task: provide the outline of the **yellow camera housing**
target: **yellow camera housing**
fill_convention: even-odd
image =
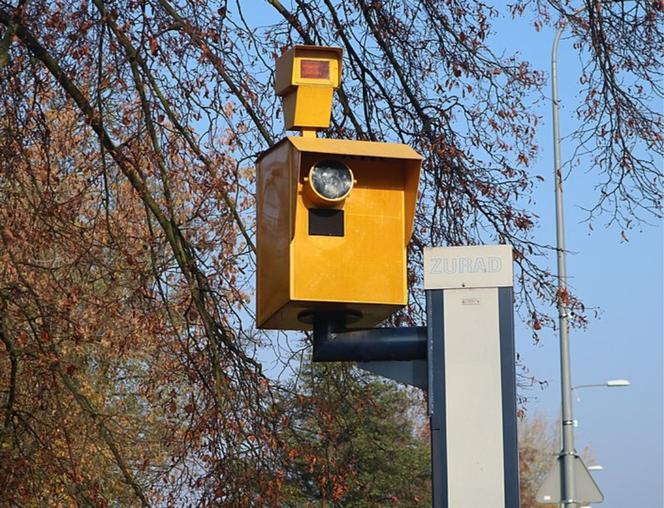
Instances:
[[[356,317],[350,327],[372,327],[408,303],[406,248],[412,233],[422,157],[407,145],[386,143],[304,137],[287,137],[260,155],[257,165],[257,327],[265,329],[301,330],[312,328],[303,315],[323,311],[339,312]],[[323,161],[338,161],[350,170],[352,186],[342,199],[323,200],[312,198],[310,175],[312,167]]]
[[[339,87],[341,79],[342,53],[342,48],[298,45],[285,52],[276,62],[275,85],[276,94],[283,99],[284,122],[286,130],[310,130],[323,129],[329,127],[333,95],[334,90]]]

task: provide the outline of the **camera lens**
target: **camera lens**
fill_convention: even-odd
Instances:
[[[339,201],[345,198],[351,191],[353,184],[353,175],[350,169],[344,163],[332,159],[328,159],[317,163],[311,168],[309,176],[313,190],[321,197],[330,201]]]

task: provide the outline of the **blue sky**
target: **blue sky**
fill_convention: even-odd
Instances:
[[[588,446],[596,464],[602,464],[604,471],[593,473],[605,497],[604,508],[656,508],[664,506],[664,443],[664,378],[664,308],[663,293],[664,239],[661,221],[627,232],[628,242],[621,241],[620,229],[605,229],[601,220],[593,222],[594,232],[589,230],[581,207],[593,204],[593,180],[582,165],[573,169],[565,183],[565,205],[569,284],[589,307],[599,307],[600,318],[591,320],[587,330],[572,330],[572,380],[574,385],[598,383],[617,378],[628,378],[632,384],[626,388],[592,388],[579,391],[580,401],[574,400],[574,414],[579,423],[576,433],[578,450]],[[517,350],[533,375],[549,382],[544,390],[534,389],[526,394],[531,400],[528,406],[528,414],[541,413],[556,421],[560,412],[559,355],[557,331],[542,330],[540,345],[532,345],[531,330],[519,324],[516,332]],[[552,176],[551,103],[543,100],[539,112],[541,118],[538,137],[541,151],[532,169],[533,173],[546,176],[535,192],[533,211],[541,217],[536,237],[543,243],[553,244],[555,240],[554,203]],[[537,32],[526,17],[515,20],[505,17],[494,26],[496,48],[511,53],[517,52],[549,76],[551,47],[554,33],[549,27]],[[560,114],[562,135],[569,134],[577,124],[574,111],[579,102],[579,58],[571,40],[562,39],[559,50]],[[267,3],[257,2],[252,15],[259,20],[275,20],[274,12]],[[563,161],[572,154],[574,147],[568,139],[562,146]],[[550,255],[549,266],[555,269],[555,257]],[[550,83],[546,83],[546,96],[550,97]]]
[[[603,466],[604,471],[593,473],[605,497],[604,508],[655,508],[664,506],[664,447],[663,386],[664,357],[663,294],[664,239],[661,221],[627,232],[628,242],[621,241],[619,229],[604,228],[601,221],[593,222],[594,232],[589,230],[582,207],[592,204],[594,180],[582,165],[572,170],[564,184],[567,257],[569,284],[589,307],[599,307],[600,318],[591,320],[587,330],[571,330],[572,385],[602,383],[609,379],[626,378],[632,382],[628,388],[591,388],[579,390],[580,401],[574,400],[574,415],[579,425],[576,430],[577,450],[589,447],[596,463]],[[527,394],[535,399],[527,406],[530,414],[543,413],[555,421],[560,415],[559,346],[557,332],[547,331],[541,334],[541,344],[532,345],[531,331],[522,326],[517,326],[517,349],[532,374],[549,382],[545,390],[534,389]],[[541,150],[533,169],[534,174],[545,175],[546,181],[537,189],[534,210],[542,219],[536,236],[549,244],[555,241],[552,146],[551,105],[547,100],[541,107],[542,120],[538,136]],[[506,50],[517,51],[549,75],[553,29],[537,32],[522,19],[515,21],[505,20],[496,27],[502,45]],[[577,123],[574,111],[580,100],[578,78],[580,70],[579,59],[570,39],[561,41],[558,58],[561,132],[563,137],[574,129]],[[563,161],[572,154],[574,147],[572,140],[563,140],[562,149]],[[550,255],[549,266],[555,269],[555,257]],[[550,82],[545,93],[550,98]]]

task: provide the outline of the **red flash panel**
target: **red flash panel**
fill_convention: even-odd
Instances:
[[[310,79],[329,79],[330,75],[330,61],[308,60],[301,60],[300,74],[301,78]]]

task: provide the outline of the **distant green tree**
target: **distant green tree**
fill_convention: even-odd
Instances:
[[[431,493],[429,445],[427,430],[418,421],[418,401],[407,391],[367,375],[363,375],[348,364],[313,364],[306,362],[303,366],[291,393],[283,402],[288,405],[290,438],[289,456],[290,460],[285,479],[289,506],[321,506],[374,507],[392,505],[408,507],[429,506]]]
[[[408,507],[431,506],[430,456],[428,422],[419,411],[421,406],[415,395],[393,384],[362,373],[348,364],[312,364],[306,361],[291,385],[291,391],[280,401],[289,417],[287,428],[288,456],[283,477],[286,506],[303,507],[324,506],[363,507],[401,506]],[[556,506],[538,504],[535,499],[538,490],[555,461],[559,448],[558,426],[540,415],[519,419],[520,507],[525,508],[546,508]],[[585,462],[592,462],[591,450],[582,450]]]

